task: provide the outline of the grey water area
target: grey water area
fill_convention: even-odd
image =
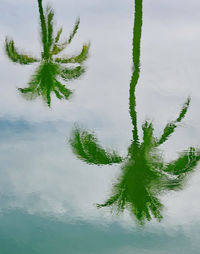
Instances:
[[[122,213],[111,212],[110,207],[97,209],[96,203],[104,203],[112,192],[112,187],[121,172],[119,164],[101,166],[88,164],[78,158],[73,154],[69,141],[72,135],[74,128],[78,127],[93,132],[98,139],[101,146],[110,149],[115,149],[121,155],[125,157],[132,138],[132,128],[129,113],[129,87],[132,69],[131,57],[134,14],[134,1],[126,0],[96,1],[86,0],[51,0],[50,2],[55,12],[55,27],[63,27],[63,38],[69,34],[77,17],[81,16],[79,29],[72,43],[66,50],[66,54],[71,55],[79,51],[84,42],[92,42],[86,63],[86,71],[82,77],[65,84],[74,92],[70,100],[59,100],[53,95],[51,109],[40,98],[30,101],[25,100],[16,89],[26,86],[38,63],[25,66],[11,62],[5,54],[4,45],[4,37],[9,36],[15,40],[16,47],[40,58],[41,47],[39,37],[39,16],[36,0],[1,0],[0,27],[1,34],[0,41],[0,194],[0,254],[67,254],[129,254],[133,253],[144,254],[199,253],[200,243],[200,205],[199,201],[200,189],[200,164],[197,165],[181,190],[162,193],[158,196],[163,205],[163,218],[161,223],[154,219],[142,226],[138,225],[134,217],[127,209]],[[200,100],[199,74],[200,44],[200,21],[199,14],[200,2],[193,0],[171,1],[143,0],[143,21],[141,43],[140,76],[136,90],[136,108],[138,117],[139,137],[142,138],[142,124],[147,119],[153,122],[155,136],[159,137],[166,124],[177,117],[187,97],[191,96],[191,102],[186,116],[169,139],[159,148],[166,162],[176,159],[181,151],[185,151],[190,147],[200,147],[200,120],[199,116]],[[44,6],[49,2],[43,0]]]

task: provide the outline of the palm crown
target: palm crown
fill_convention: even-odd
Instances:
[[[68,39],[61,43],[60,38],[62,32],[62,28],[58,30],[54,36],[54,25],[53,23],[54,13],[53,9],[48,5],[44,14],[42,4],[42,0],[38,0],[38,4],[40,16],[41,34],[41,38],[43,49],[40,59],[24,54],[20,53],[16,48],[13,40],[6,38],[5,45],[6,52],[9,58],[14,62],[26,65],[31,63],[40,62],[40,64],[35,73],[31,78],[29,82],[29,86],[25,88],[19,88],[18,90],[28,98],[32,99],[38,96],[42,96],[43,100],[48,104],[49,108],[51,104],[51,92],[54,92],[58,99],[68,99],[72,92],[61,83],[57,78],[61,78],[67,82],[71,80],[76,79],[82,75],[85,71],[83,64],[88,57],[89,44],[83,44],[81,52],[77,55],[72,56],[56,57],[61,52],[70,44],[76,33],[79,27],[80,20],[78,18],[71,33]]]
[[[161,192],[171,190],[180,190],[183,186],[188,174],[194,169],[200,159],[200,151],[192,147],[181,153],[177,159],[169,163],[165,163],[160,152],[157,148],[166,141],[175,130],[178,125],[185,116],[187,112],[190,102],[190,98],[187,99],[181,110],[177,119],[168,123],[164,129],[160,138],[156,138],[153,134],[153,124],[147,121],[142,125],[143,135],[142,141],[140,141],[138,134],[135,89],[139,78],[140,70],[140,47],[142,24],[142,0],[135,0],[135,16],[133,34],[133,57],[134,70],[131,78],[129,94],[129,110],[133,127],[132,133],[133,137],[127,156],[123,158],[114,151],[109,151],[102,148],[99,144],[95,135],[85,130],[75,129],[70,141],[73,151],[77,157],[89,164],[106,165],[116,163],[122,163],[122,170],[120,175],[113,187],[112,194],[104,204],[97,204],[98,207],[114,207],[118,212],[122,211],[127,207],[135,217],[137,222],[143,225],[146,219],[150,221],[153,216],[158,220],[162,220],[162,208],[163,206],[158,197]]]

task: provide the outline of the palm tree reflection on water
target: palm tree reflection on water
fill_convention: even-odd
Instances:
[[[29,82],[29,86],[26,88],[19,88],[18,90],[28,99],[33,99],[40,95],[50,108],[51,104],[51,94],[53,91],[58,99],[68,99],[72,92],[72,91],[64,86],[58,79],[61,78],[67,82],[80,77],[85,71],[83,64],[88,57],[89,44],[84,44],[81,51],[78,55],[72,56],[60,57],[56,57],[59,53],[63,51],[71,42],[77,32],[79,25],[80,21],[78,18],[71,33],[68,39],[62,43],[59,42],[62,31],[62,28],[58,30],[54,37],[54,22],[53,24],[54,13],[53,9],[48,5],[44,14],[42,4],[42,0],[38,0],[38,4],[40,16],[41,34],[41,38],[43,49],[40,59],[30,56],[25,54],[19,53],[15,46],[14,41],[6,38],[5,48],[8,56],[13,62],[19,63],[25,65],[37,62],[40,62],[40,66],[39,66]],[[68,66],[64,66],[64,64],[68,64]]]
[[[103,165],[107,165],[115,163],[121,163],[121,173],[117,180],[113,185],[112,191],[112,195],[106,200],[104,204],[98,204],[97,207],[111,207],[118,212],[122,212],[126,208],[135,216],[136,220],[140,225],[144,224],[146,220],[150,221],[154,217],[159,221],[163,218],[162,213],[163,206],[158,196],[163,192],[172,190],[177,191],[182,189],[189,173],[193,172],[200,158],[200,150],[193,147],[179,154],[177,159],[169,163],[165,163],[161,154],[158,148],[168,139],[185,116],[190,104],[190,98],[187,99],[183,106],[177,119],[168,123],[164,129],[160,139],[154,136],[154,130],[152,122],[147,121],[142,125],[143,137],[141,142],[138,135],[135,90],[140,74],[140,48],[142,25],[142,0],[135,0],[135,16],[133,34],[133,46],[132,57],[134,68],[130,82],[129,99],[129,110],[133,128],[132,133],[133,138],[126,157],[122,158],[116,151],[109,151],[104,149],[100,146],[95,134],[78,128],[74,130],[70,140],[71,147],[75,155],[80,159],[89,164]]]

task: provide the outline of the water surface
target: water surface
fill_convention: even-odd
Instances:
[[[51,1],[51,5],[55,12],[56,28],[63,27],[62,39],[69,35],[78,16],[80,16],[80,24],[76,35],[66,51],[69,55],[78,54],[85,42],[91,42],[88,58],[85,63],[86,71],[80,78],[66,84],[73,94],[69,100],[60,100],[52,94],[51,109],[39,97],[31,101],[26,100],[18,93],[17,88],[26,87],[29,79],[37,67],[37,63],[25,66],[12,63],[8,58],[4,49],[4,39],[8,36],[14,39],[16,47],[39,58],[41,54],[39,14],[36,0],[25,1],[21,0],[17,2],[11,1],[2,1],[0,18],[1,38],[0,64],[1,68],[0,133],[0,194],[0,253],[46,253],[146,253],[198,253],[199,245],[199,187],[200,177],[198,164],[188,177],[181,190],[161,192],[158,196],[163,206],[162,213],[163,220],[159,221],[153,218],[141,228],[128,209],[119,214],[110,212],[110,207],[97,209],[96,204],[103,204],[111,196],[113,187],[121,173],[120,165],[100,165],[88,164],[77,158],[73,153],[69,143],[74,127],[92,132],[98,138],[99,146],[109,151],[114,149],[122,157],[126,157],[128,148],[133,140],[132,133],[133,127],[129,112],[129,92],[131,76],[133,72],[132,48],[133,44],[134,1],[67,1]],[[140,48],[140,72],[135,92],[138,130],[138,136],[141,140],[143,135],[141,126],[147,120],[153,123],[155,136],[160,137],[167,123],[177,118],[187,97],[191,97],[190,106],[180,125],[165,143],[159,148],[166,163],[180,156],[179,152],[185,151],[190,147],[199,148],[200,125],[198,109],[200,105],[198,68],[200,56],[199,49],[200,34],[199,5],[196,1],[170,1],[164,2],[143,0],[143,21]],[[48,1],[43,1],[44,7]]]

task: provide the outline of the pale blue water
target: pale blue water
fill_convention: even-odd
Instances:
[[[198,253],[198,245],[195,244],[193,240],[185,236],[183,232],[179,229],[170,235],[164,231],[158,230],[147,232],[135,228],[130,232],[123,228],[117,223],[112,223],[108,228],[93,225],[85,221],[81,221],[77,220],[76,223],[66,223],[60,222],[52,218],[27,214],[17,210],[14,211],[6,213],[0,216],[0,224],[1,228],[0,232],[1,246],[1,253],[9,254],[10,253],[20,253],[24,254],[28,252],[32,254],[41,253],[58,253],[62,254],[67,253],[87,254],[94,253],[102,254],[117,253],[139,253],[143,254],[150,253],[185,253],[183,254],[190,253],[194,254]],[[193,226],[193,230],[197,233],[197,225]]]

